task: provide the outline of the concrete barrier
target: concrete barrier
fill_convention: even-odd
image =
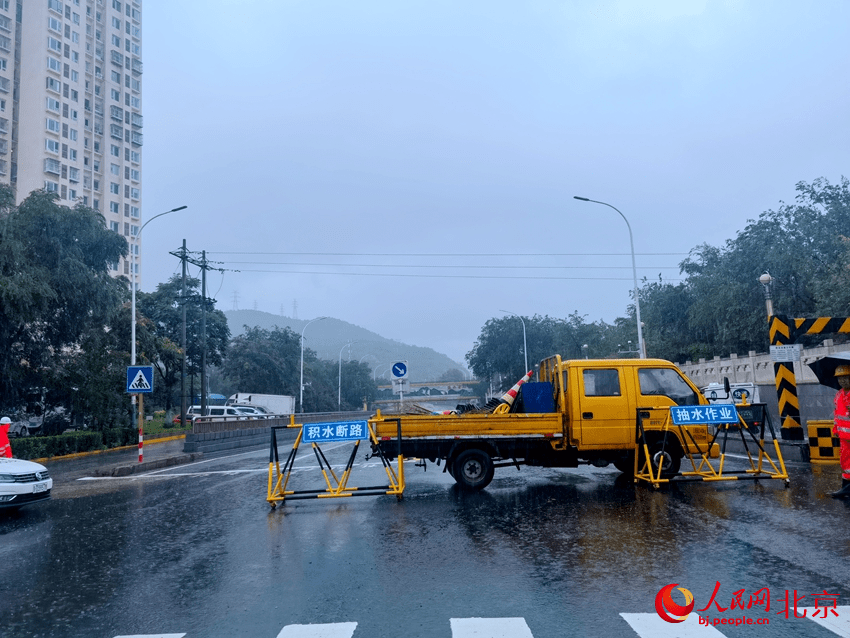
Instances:
[[[291,420],[290,416],[274,416],[263,418],[198,417],[194,420],[192,433],[186,435],[183,452],[188,453],[204,452],[205,453],[268,445],[270,440],[270,430],[272,426],[290,425]],[[368,419],[373,413],[364,411],[348,412],[318,413],[300,414],[295,416],[295,424]],[[294,439],[298,430],[294,428],[284,431]],[[291,440],[288,435],[281,439],[279,434],[279,440]]]

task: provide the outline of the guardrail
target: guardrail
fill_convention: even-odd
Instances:
[[[215,416],[195,417],[192,426],[192,434],[202,434],[253,429],[277,426],[286,426],[291,424],[294,418],[300,423],[307,423],[329,421],[354,420],[368,418],[373,413],[366,411],[351,411],[345,412],[310,413],[295,415],[271,415],[235,417]]]

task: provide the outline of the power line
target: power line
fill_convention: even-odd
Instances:
[[[215,263],[232,264],[277,265],[323,267],[376,267],[399,268],[443,268],[476,269],[488,268],[517,270],[518,269],[624,269],[631,270],[631,266],[563,266],[521,265],[477,265],[411,264],[370,264],[330,263],[286,262],[254,261],[229,261]],[[674,266],[641,266],[639,270],[657,270],[661,269],[674,270],[680,270]]]
[[[417,274],[409,273],[405,274],[391,273],[363,273],[341,272],[301,271],[252,269],[242,269],[238,272],[270,273],[277,274],[300,274],[367,277],[367,276],[376,277],[430,278],[477,279],[509,279],[532,280],[571,280],[594,281],[632,281],[632,277],[572,277],[538,276],[486,275],[459,275],[437,274]],[[663,282],[680,282],[685,280],[679,279],[664,279]]]
[[[631,256],[631,253],[507,253],[380,253],[354,253],[332,252],[272,252],[250,251],[208,251],[207,254],[226,255],[274,255],[297,256],[351,256],[424,257],[518,257],[524,256],[539,257],[574,256]],[[635,253],[636,256],[686,256],[690,254],[686,252],[664,252],[660,253]]]

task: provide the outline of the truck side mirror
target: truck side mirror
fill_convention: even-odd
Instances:
[[[728,379],[728,377],[724,377],[723,380],[723,384],[725,393],[727,398],[729,397],[731,389],[730,387],[730,383]]]

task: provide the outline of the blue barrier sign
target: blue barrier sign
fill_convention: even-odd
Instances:
[[[329,442],[353,440],[368,439],[368,433],[367,421],[364,420],[360,421],[334,422],[304,424],[302,427],[302,441],[307,443],[318,442]]]
[[[709,406],[688,406],[674,407],[670,408],[673,422],[676,425],[716,425],[734,423],[739,423],[738,413],[734,404],[714,404]]]

